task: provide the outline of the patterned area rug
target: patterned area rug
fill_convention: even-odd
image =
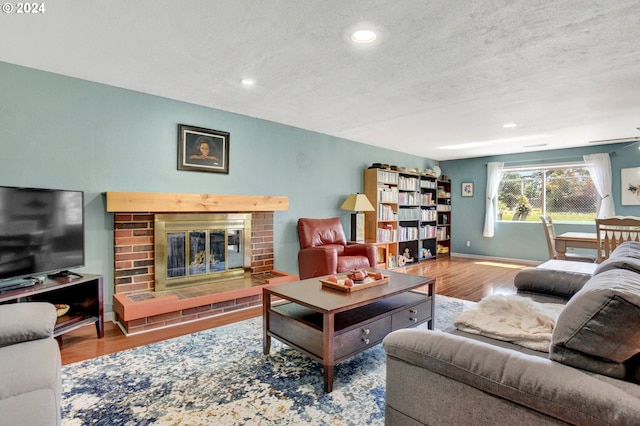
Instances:
[[[63,425],[297,425],[384,425],[385,392],[385,352],[380,344],[335,366],[333,393],[323,393],[323,378],[321,365],[272,338],[270,356],[262,355],[262,318],[249,320],[120,352],[65,366],[62,370],[62,407]],[[437,295],[435,328],[442,330],[452,325],[454,318],[474,303]]]

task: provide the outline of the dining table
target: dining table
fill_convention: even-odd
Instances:
[[[566,253],[568,247],[591,249],[597,250],[598,246],[597,233],[573,232],[565,232],[555,237],[555,247],[557,254],[557,259],[562,260],[566,260]]]

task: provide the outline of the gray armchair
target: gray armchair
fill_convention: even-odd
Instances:
[[[39,425],[61,425],[61,360],[58,342],[52,337],[57,317],[54,305],[40,302],[28,302],[0,305],[0,425],[19,425],[24,426]]]

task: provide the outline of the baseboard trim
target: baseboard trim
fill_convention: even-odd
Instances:
[[[458,257],[474,259],[480,259],[488,261],[499,262],[513,263],[526,265],[531,266],[537,266],[543,263],[542,261],[534,261],[525,259],[505,258],[493,256],[487,256],[470,254],[458,253],[453,253],[453,252],[449,255],[453,257]]]

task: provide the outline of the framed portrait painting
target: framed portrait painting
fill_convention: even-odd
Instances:
[[[640,166],[635,168],[631,168],[621,169],[621,205],[640,205]]]
[[[178,170],[185,170],[229,174],[229,142],[230,134],[227,132],[179,124],[178,151]]]
[[[474,193],[474,184],[471,182],[463,182],[462,184],[462,188],[461,193],[462,197],[473,197]]]

